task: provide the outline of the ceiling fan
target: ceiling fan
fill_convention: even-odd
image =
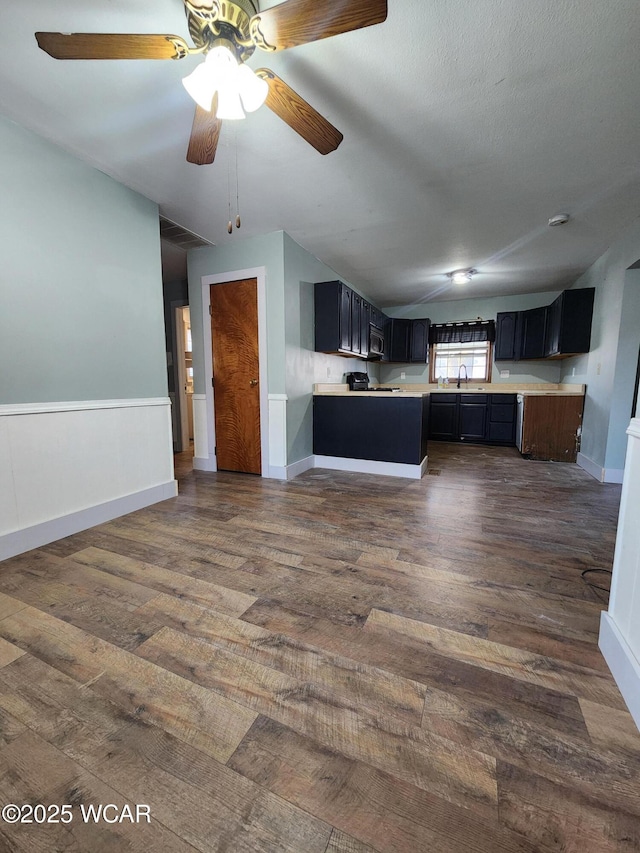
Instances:
[[[244,110],[251,111],[265,102],[271,110],[323,155],[335,150],[344,137],[336,128],[272,71],[263,67],[254,73],[244,64],[257,47],[268,52],[282,50],[384,22],[387,15],[387,0],[289,0],[262,12],[257,9],[257,0],[183,0],[193,47],[176,35],[63,33],[39,32],[35,34],[39,47],[55,59],[180,59],[193,54],[205,54],[206,60],[182,82],[197,103],[187,154],[187,161],[200,165],[213,163],[223,118],[244,118]]]

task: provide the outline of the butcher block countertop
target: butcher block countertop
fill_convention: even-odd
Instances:
[[[435,393],[493,393],[520,394],[526,396],[585,396],[585,385],[548,383],[530,384],[486,383],[471,382],[467,384],[462,382],[459,390],[454,383],[445,388],[438,388],[436,384],[405,384],[401,386],[390,384],[386,386],[403,389],[396,391],[377,391],[376,387],[385,387],[384,384],[372,387],[367,391],[350,391],[347,384],[333,383],[319,383],[314,386],[314,395],[370,396],[394,398],[399,397],[420,397]]]

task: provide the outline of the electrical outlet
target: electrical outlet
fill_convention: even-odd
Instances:
[[[400,376],[401,379],[405,379],[406,378],[406,374],[405,371],[401,371]]]
[[[597,375],[600,375],[601,373],[601,363],[598,363],[597,366]]]
[[[509,378],[510,374],[510,371],[508,370],[500,370],[500,378]]]
[[[330,372],[330,367],[327,367],[326,371],[327,375],[327,379],[328,378],[330,377],[331,370]]]

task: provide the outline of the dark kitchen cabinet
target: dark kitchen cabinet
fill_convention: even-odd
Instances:
[[[541,307],[521,312],[521,345],[520,358],[524,360],[543,358],[545,354],[545,336],[547,307]]]
[[[315,333],[315,351],[358,357],[366,359],[369,354],[369,337],[370,325],[374,316],[379,329],[385,319],[384,314],[341,281],[318,282],[314,285]]]
[[[351,344],[350,351],[354,354],[361,355],[361,336],[362,306],[362,298],[356,293],[352,291],[351,300]]]
[[[516,411],[516,394],[490,394],[487,415],[487,425],[486,440],[491,443],[511,445],[515,444]]]
[[[430,415],[429,438],[436,440],[515,445],[516,394],[498,394],[458,393],[446,392],[430,394]]]
[[[462,441],[483,442],[486,437],[487,409],[488,396],[483,394],[461,394],[456,396],[459,400],[458,440]]]
[[[590,288],[563,291],[551,305],[526,311],[498,313],[496,319],[496,337],[494,355],[496,361],[509,360],[569,357],[589,351],[595,288]]]
[[[389,324],[389,361],[399,363],[409,363],[410,359],[411,321],[406,319],[392,318]]]
[[[429,331],[430,323],[429,319],[416,319],[411,321],[410,363],[420,363],[424,364],[428,362],[429,340]]]
[[[360,353],[362,358],[367,358],[369,354],[369,329],[371,321],[372,307],[366,300],[362,299],[361,301],[360,316]]]
[[[448,441],[458,441],[458,394],[431,394],[430,399],[429,430],[429,439]]]
[[[494,353],[494,357],[496,361],[503,360],[518,360],[520,352],[520,333],[521,327],[520,316],[522,312],[513,311],[498,313],[496,319],[496,337]]]
[[[595,292],[594,287],[564,291],[548,308],[546,322],[545,356],[549,358],[561,358],[590,351],[590,343],[593,307]]]
[[[398,363],[427,363],[429,347],[428,342],[430,320],[426,318],[412,320],[400,318],[390,318],[388,322],[385,340],[389,344],[386,348],[389,354],[388,361]]]

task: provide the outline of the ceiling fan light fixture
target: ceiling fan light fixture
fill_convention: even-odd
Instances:
[[[209,51],[204,62],[182,81],[188,93],[204,110],[211,111],[214,94],[218,92],[218,105],[215,117],[222,120],[237,120],[245,118],[245,111],[252,112],[258,109],[265,102],[268,92],[268,84],[244,64],[240,65],[231,50],[223,45],[217,45]]]
[[[453,284],[464,284],[470,281],[477,272],[477,270],[470,268],[465,269],[461,269],[448,273],[448,276]]]

